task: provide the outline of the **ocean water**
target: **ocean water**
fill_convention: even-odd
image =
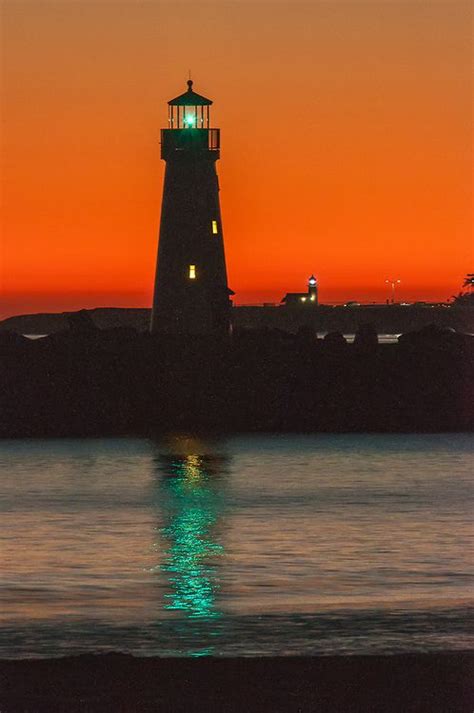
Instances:
[[[473,646],[472,475],[474,438],[466,434],[418,435],[261,435],[202,440],[179,434],[157,442],[144,439],[30,440],[0,441],[0,658],[53,657],[88,652],[120,651],[137,655],[226,656],[361,654],[469,649]]]

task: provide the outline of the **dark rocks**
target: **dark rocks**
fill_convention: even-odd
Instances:
[[[327,345],[334,346],[345,347],[347,344],[346,340],[342,333],[337,331],[329,332],[324,336],[324,341]]]
[[[369,324],[362,324],[359,328],[355,335],[354,344],[355,351],[361,354],[368,354],[373,353],[377,350],[378,344],[378,337],[377,332],[373,324],[367,323]]]
[[[101,331],[81,317],[72,328],[43,339],[31,340],[4,332],[0,337],[0,433],[1,437],[148,434],[179,429],[217,431],[419,431],[470,430],[474,427],[474,338],[434,327],[400,338],[400,344],[377,344],[373,328],[361,328],[356,344],[348,344],[340,333],[333,333],[318,341],[309,330],[293,336],[278,330],[237,330],[232,338],[150,336],[125,327]]]
[[[417,331],[409,332],[400,336],[398,340],[399,344],[404,347],[413,349],[440,350],[454,350],[466,348],[468,350],[474,348],[474,336],[469,334],[463,334],[451,328],[444,327],[440,327],[434,324],[430,324]]]
[[[27,338],[12,331],[4,331],[0,333],[0,354],[17,349],[25,348],[31,345],[31,341]]]

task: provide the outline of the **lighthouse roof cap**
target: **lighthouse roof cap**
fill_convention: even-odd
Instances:
[[[193,84],[192,80],[188,80],[188,90],[184,93],[173,99],[168,101],[168,105],[179,106],[197,106],[212,105],[213,101],[193,91]]]

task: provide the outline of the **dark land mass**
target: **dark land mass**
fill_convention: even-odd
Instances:
[[[150,436],[175,430],[221,432],[269,431],[274,432],[409,432],[472,431],[474,424],[474,337],[432,326],[400,337],[398,344],[379,344],[372,326],[361,327],[353,344],[347,344],[341,333],[332,333],[320,340],[309,327],[303,327],[296,335],[278,330],[235,330],[232,337],[188,337],[154,336],[127,328],[99,330],[86,313],[78,313],[69,319],[69,329],[34,341],[12,332],[0,333],[0,437],[141,435]]]
[[[62,313],[47,313],[29,314],[10,317],[0,322],[0,331],[10,331],[18,334],[39,335],[51,334],[69,329],[70,319],[78,312],[64,312]],[[96,327],[100,329],[110,329],[122,327],[132,328],[140,332],[149,330],[151,310],[136,308],[111,308],[98,308],[80,311],[89,316]]]
[[[278,329],[295,334],[303,325],[319,332],[339,331],[348,334],[354,334],[363,324],[371,323],[378,333],[399,334],[404,332],[418,330],[430,323],[440,327],[450,327],[462,332],[474,333],[474,308],[470,306],[439,306],[428,303],[424,305],[368,305],[351,307],[320,305],[316,307],[311,305],[290,307],[241,306],[232,308],[232,319],[235,327],[250,329]],[[0,322],[0,331],[11,331],[21,334],[50,334],[68,329],[70,319],[74,312],[34,314],[11,317]],[[140,332],[148,331],[150,322],[150,310],[135,308],[97,308],[86,311],[97,328],[104,329],[126,327],[135,329]]]
[[[94,655],[48,660],[0,661],[1,688],[0,707],[2,713],[133,713],[192,713],[196,712],[219,713],[281,712],[290,713],[471,713],[474,700],[473,654],[469,653],[444,653],[440,654],[413,654],[386,656],[366,656],[295,658],[203,658],[195,659],[137,658],[121,654]]]

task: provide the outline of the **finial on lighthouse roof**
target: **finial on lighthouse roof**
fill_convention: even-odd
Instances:
[[[181,95],[169,101],[168,104],[172,106],[210,106],[213,102],[205,97],[194,92],[193,87],[193,81],[190,77],[187,81],[188,90]]]

